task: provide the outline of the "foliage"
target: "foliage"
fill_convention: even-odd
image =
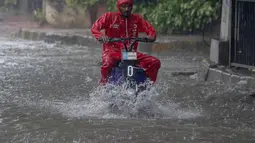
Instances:
[[[17,0],[5,0],[4,3],[5,6],[14,5],[16,5],[17,4]]]
[[[40,25],[42,25],[46,23],[46,18],[44,13],[42,9],[37,9],[36,11],[35,9],[33,16],[34,16],[34,20],[40,23]]]
[[[151,2],[135,4],[133,8],[133,11],[138,13],[142,15],[150,22],[155,26],[156,30],[162,33],[179,32],[191,32],[197,30],[201,30],[208,24],[219,17],[219,15],[221,4],[221,0],[151,0]],[[107,4],[110,11],[116,10],[116,0],[108,0]],[[158,1],[157,5],[154,1]],[[140,0],[135,0],[138,1]]]
[[[65,0],[67,5],[73,7],[80,7],[85,8],[90,7],[94,5],[101,0]]]
[[[14,6],[17,4],[17,0],[4,0],[4,6],[0,8],[1,11],[8,11],[9,9],[9,7]]]

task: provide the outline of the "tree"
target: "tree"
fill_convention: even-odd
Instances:
[[[135,0],[136,3],[133,8],[133,11],[141,14],[146,19],[154,25],[158,32],[164,33],[164,34],[173,32],[176,33],[180,33],[191,32],[204,29],[206,25],[216,19],[220,16],[221,4],[221,0],[150,0],[150,2],[143,2],[146,0]],[[116,0],[108,0],[108,4],[109,10],[116,10]]]

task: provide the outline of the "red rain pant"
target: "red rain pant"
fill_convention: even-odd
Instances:
[[[154,84],[156,82],[158,71],[161,65],[160,60],[155,57],[137,52],[137,56],[139,63],[139,65],[140,67],[145,69],[146,74]],[[100,84],[104,84],[103,85],[107,83],[108,75],[109,77],[112,68],[116,65],[117,61],[121,60],[121,52],[116,51],[113,51],[109,52],[103,53],[102,60],[102,64],[103,64],[101,68],[101,77]]]

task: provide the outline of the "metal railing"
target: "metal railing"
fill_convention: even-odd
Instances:
[[[232,22],[235,22],[231,25],[233,26],[232,33],[232,38],[233,40],[231,48],[231,65],[233,66],[246,68],[250,68],[254,69],[255,67],[255,1],[253,0],[235,0],[233,4],[233,17]]]

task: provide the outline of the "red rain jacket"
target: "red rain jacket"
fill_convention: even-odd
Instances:
[[[91,31],[95,38],[97,39],[104,35],[100,32],[103,28],[105,31],[105,35],[111,38],[111,37],[115,38],[126,37],[138,37],[138,33],[140,32],[144,32],[149,36],[156,38],[156,34],[155,30],[152,25],[142,18],[140,15],[131,13],[131,15],[127,18],[122,17],[120,11],[116,12],[108,12],[106,13],[95,22],[92,27]],[[115,42],[111,43],[104,43],[103,46],[103,53],[107,52],[111,52],[112,50],[116,51],[120,51],[122,47],[123,48],[124,48],[123,44],[120,42]],[[120,5],[126,3],[128,3],[132,5],[132,0],[118,0],[118,10],[120,6]],[[138,43],[136,43],[133,50],[137,50]]]

